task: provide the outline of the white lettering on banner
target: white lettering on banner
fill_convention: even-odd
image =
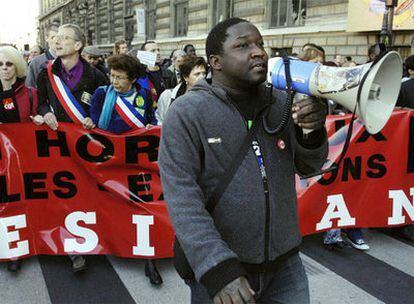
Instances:
[[[29,244],[27,240],[19,241],[20,237],[19,233],[17,229],[21,229],[27,227],[25,214],[15,216],[0,218],[0,258],[10,258],[17,257],[29,254]],[[10,248],[10,243],[18,241],[16,248]],[[14,227],[16,230],[12,231],[8,231],[8,227]]]
[[[410,193],[413,202],[411,203],[409,199],[402,190],[389,190],[389,198],[393,200],[392,216],[388,218],[388,224],[391,225],[401,224],[405,223],[406,216],[403,213],[403,208],[412,221],[414,221],[414,188],[410,188]]]
[[[71,252],[86,253],[92,251],[98,245],[99,239],[97,235],[93,230],[79,226],[77,222],[82,221],[86,224],[96,224],[96,212],[83,212],[77,211],[68,215],[65,219],[65,226],[70,233],[77,236],[84,238],[85,241],[83,243],[79,243],[76,238],[69,238],[64,240],[64,252]]]
[[[335,195],[331,195],[327,197],[328,206],[324,214],[322,219],[316,226],[317,231],[329,228],[332,228],[333,224],[332,219],[338,219],[338,227],[343,227],[355,225],[356,221],[350,214],[345,202],[342,194]]]
[[[148,256],[155,256],[155,248],[150,246],[150,237],[149,226],[154,224],[154,216],[140,215],[132,215],[132,222],[136,225],[137,229],[136,228],[137,234],[137,246],[133,246],[133,255]]]

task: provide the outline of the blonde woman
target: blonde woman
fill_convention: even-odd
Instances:
[[[3,123],[30,122],[32,117],[36,116],[37,102],[37,91],[33,88],[28,88],[25,84],[27,65],[22,55],[13,46],[0,46],[0,122]]]
[[[37,94],[36,89],[26,87],[25,84],[26,69],[27,65],[22,55],[14,48],[10,46],[0,46],[0,123],[7,123],[30,122],[32,117],[35,116],[37,105]],[[16,259],[8,262],[7,269],[12,272],[17,272],[21,267],[21,260]]]

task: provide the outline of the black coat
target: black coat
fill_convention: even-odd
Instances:
[[[50,105],[51,106],[58,121],[63,122],[72,122],[72,120],[58,100],[52,88],[47,72],[47,68],[44,68],[40,73],[37,84],[38,92],[38,98],[39,102],[37,111],[42,116],[51,111]],[[81,57],[80,58],[83,65],[83,75],[75,87],[71,91],[73,95],[80,104],[89,117],[89,111],[90,105],[87,103],[81,101],[82,97],[85,93],[90,94],[90,98],[99,86],[107,85],[108,81],[102,72],[93,67]],[[61,59],[57,57],[52,67],[52,72],[60,77]]]
[[[410,79],[402,83],[397,103],[397,106],[410,108],[414,109],[414,78],[410,78]]]

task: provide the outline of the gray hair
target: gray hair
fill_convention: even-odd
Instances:
[[[81,55],[82,51],[86,44],[86,38],[82,30],[78,25],[74,24],[64,24],[60,26],[59,29],[67,28],[72,29],[75,35],[74,39],[77,41],[81,42],[82,46],[80,50],[77,52]]]
[[[173,52],[172,60],[175,61],[178,57],[182,57],[188,55],[182,50],[177,50]]]

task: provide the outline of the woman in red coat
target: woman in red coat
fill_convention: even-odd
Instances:
[[[27,88],[25,85],[25,80],[27,64],[20,53],[14,48],[10,46],[0,46],[0,123],[31,122],[31,118],[35,117],[37,106],[37,93],[35,88]],[[13,260],[8,262],[8,270],[14,272],[19,270],[21,266],[21,260]],[[40,119],[40,117],[36,117],[36,121]]]
[[[31,117],[36,116],[37,102],[37,93],[35,88],[27,88],[25,85],[25,78],[27,65],[22,56],[16,49],[10,46],[1,46],[0,49],[0,123],[31,122]]]

